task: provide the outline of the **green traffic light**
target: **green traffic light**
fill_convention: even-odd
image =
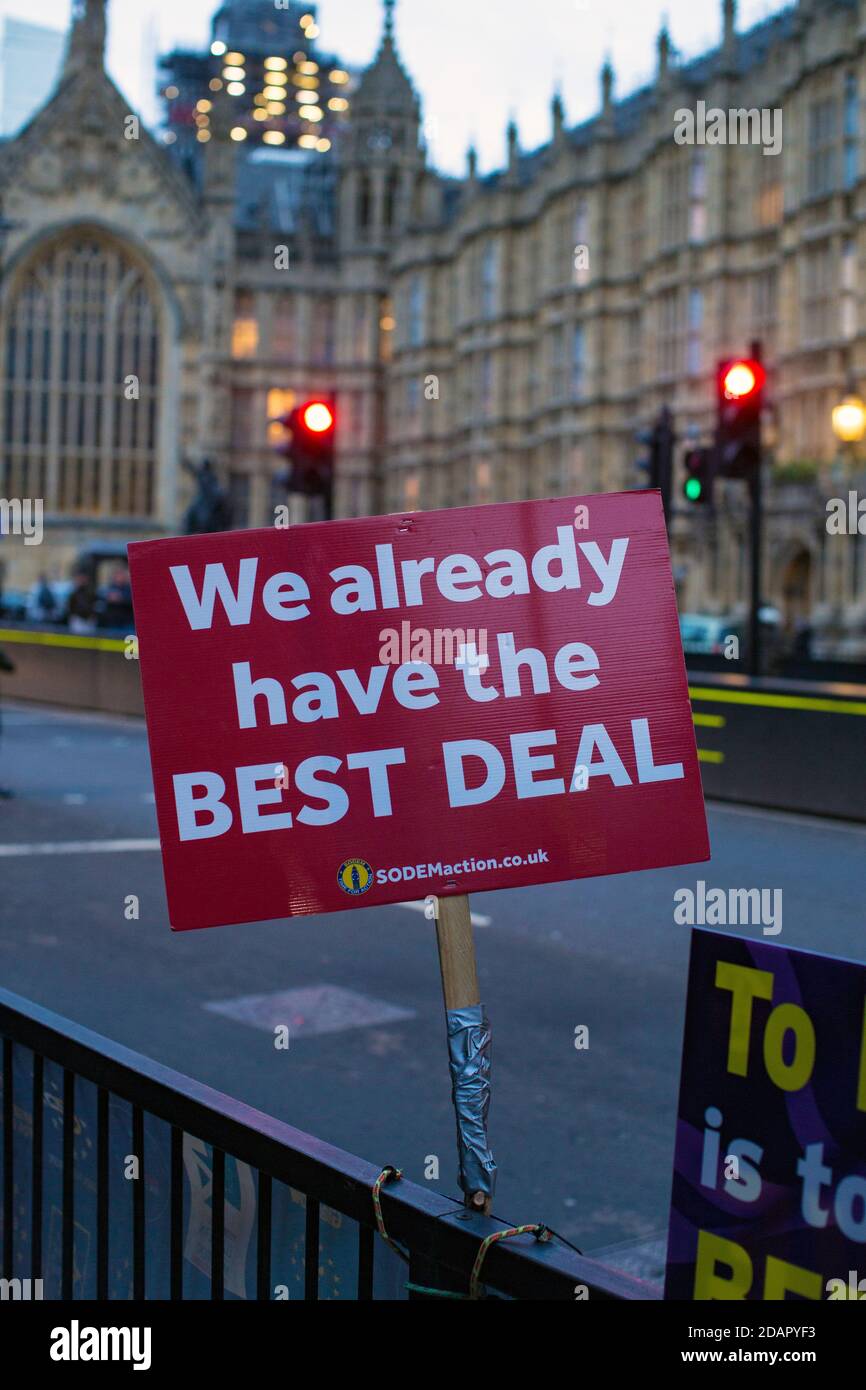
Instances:
[[[701,482],[698,478],[693,477],[686,480],[684,487],[685,496],[691,501],[695,502],[699,500],[703,491],[703,486]]]

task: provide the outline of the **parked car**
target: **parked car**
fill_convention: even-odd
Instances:
[[[11,620],[23,620],[26,615],[28,595],[25,591],[14,589],[5,589],[0,594],[0,615]]]
[[[734,620],[712,615],[687,613],[680,615],[680,629],[684,653],[689,654],[724,654],[725,640],[730,635],[741,636],[741,625]]]
[[[748,617],[698,614],[680,614],[680,628],[684,653],[696,655],[727,656],[732,659],[747,660],[750,644],[750,626]],[[759,611],[763,660],[765,670],[777,660],[783,649],[782,614],[774,607],[765,604]],[[727,638],[737,638],[738,647],[726,650]]]

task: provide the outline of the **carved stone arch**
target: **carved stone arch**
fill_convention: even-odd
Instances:
[[[813,538],[804,534],[787,537],[778,547],[774,556],[772,592],[777,596],[782,612],[784,629],[793,631],[808,619],[814,605],[815,593],[818,571],[819,555]]]
[[[69,240],[79,233],[93,232],[103,235],[106,240],[120,246],[132,261],[137,261],[143,273],[152,279],[154,292],[162,302],[161,307],[166,316],[165,331],[182,338],[191,330],[181,302],[169,277],[161,263],[152,253],[146,241],[111,221],[97,217],[88,217],[45,224],[24,240],[5,261],[3,277],[0,283],[0,313],[4,301],[14,289],[15,277],[22,265],[29,267],[39,260],[39,253],[53,242]]]

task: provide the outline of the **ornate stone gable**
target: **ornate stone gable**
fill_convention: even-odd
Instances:
[[[5,145],[0,162],[0,185],[5,191],[3,213],[30,236],[42,225],[67,218],[73,205],[78,219],[90,208],[96,221],[108,221],[142,241],[177,241],[181,257],[193,265],[200,256],[205,224],[196,191],[146,129],[98,63],[91,66],[67,65],[53,95],[16,138]],[[18,237],[13,236],[8,251],[13,254]]]

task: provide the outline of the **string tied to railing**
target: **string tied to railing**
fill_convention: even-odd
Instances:
[[[481,1271],[488,1251],[496,1242],[531,1233],[540,1244],[552,1240],[553,1232],[541,1222],[502,1229],[489,1235],[482,1240],[472,1271],[470,1279],[469,1298],[474,1300],[481,1298]]]
[[[380,1235],[389,1247],[402,1259],[408,1263],[409,1257],[391,1238],[388,1234],[385,1225],[381,1205],[381,1189],[390,1180],[399,1181],[403,1175],[401,1170],[392,1165],[386,1165],[380,1173],[375,1182],[372,1189],[372,1198],[377,1228]]]

